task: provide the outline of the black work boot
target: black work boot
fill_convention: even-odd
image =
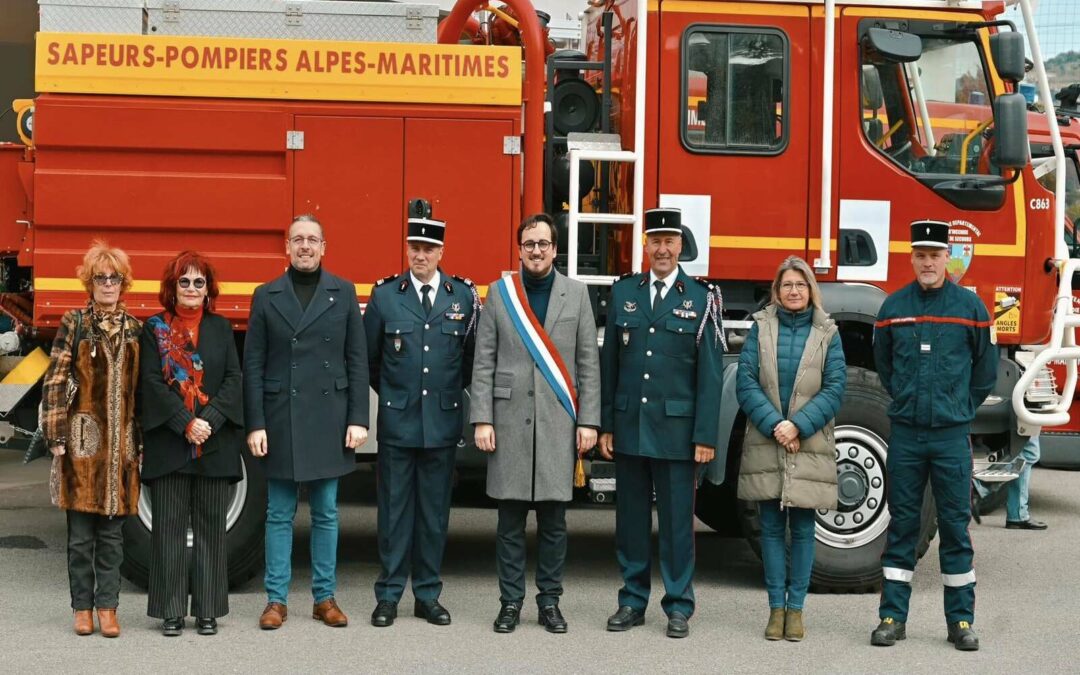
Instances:
[[[956,649],[962,651],[977,651],[979,648],[979,639],[977,635],[969,622],[965,621],[961,621],[948,624],[948,642],[953,643]]]
[[[906,639],[906,630],[905,623],[895,621],[890,617],[883,618],[879,625],[871,634],[871,644],[875,646],[893,646],[897,641]]]

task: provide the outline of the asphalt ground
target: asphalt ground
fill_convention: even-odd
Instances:
[[[1032,483],[1032,515],[1051,524],[1046,532],[1006,531],[1002,511],[985,516],[982,525],[972,524],[978,579],[976,627],[982,639],[982,651],[962,654],[946,643],[936,539],[916,572],[908,639],[889,649],[869,646],[869,634],[877,622],[877,594],[809,596],[806,607],[807,639],[802,643],[768,642],[761,637],[768,613],[760,563],[744,540],[721,538],[699,524],[695,583],[698,605],[688,640],[666,639],[660,605],[658,568],[654,566],[654,599],[644,626],[625,633],[606,633],[603,622],[614,609],[620,581],[614,554],[614,510],[607,508],[578,508],[569,512],[570,543],[562,608],[571,627],[566,635],[550,635],[537,625],[535,608],[528,599],[520,628],[511,635],[495,635],[490,628],[499,606],[494,563],[495,512],[464,491],[452,513],[442,600],[454,616],[451,627],[435,627],[411,616],[411,596],[407,591],[395,626],[376,630],[367,621],[374,604],[372,585],[378,573],[375,508],[365,498],[342,504],[337,599],[352,621],[347,629],[328,628],[310,619],[307,512],[303,506],[297,517],[290,620],[278,632],[259,631],[256,620],[265,603],[259,577],[231,593],[231,613],[219,621],[220,634],[205,638],[189,630],[176,639],[160,636],[157,621],[145,616],[146,593],[124,581],[119,617],[124,633],[118,640],[72,633],[65,561],[64,515],[48,504],[45,461],[20,467],[18,454],[0,450],[0,672],[130,673],[293,673],[350,672],[575,673],[579,672],[782,673],[1060,673],[1080,671],[1080,638],[1076,618],[1080,595],[1077,560],[1080,549],[1080,473],[1036,468]]]

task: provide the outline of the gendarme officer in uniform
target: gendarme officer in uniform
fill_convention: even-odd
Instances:
[[[973,553],[969,532],[972,462],[969,433],[976,411],[995,385],[998,358],[990,339],[991,320],[983,302],[972,292],[954,284],[945,276],[948,259],[948,223],[928,220],[911,223],[912,259],[916,280],[889,296],[881,307],[875,329],[874,352],[879,378],[893,400],[888,411],[892,425],[887,465],[889,522],[886,549],[882,559],[884,581],[879,612],[880,623],[871,636],[872,645],[889,646],[906,637],[906,623],[920,527],[920,515],[926,482],[930,481],[936,505],[948,640],[959,650],[976,651],[980,643],[973,629],[976,576],[972,565]]]
[[[463,430],[463,390],[471,375],[473,333],[480,301],[471,282],[445,274],[439,269],[444,247],[445,222],[423,218],[409,219],[406,252],[410,270],[381,280],[373,291],[364,316],[371,383],[379,396],[377,482],[378,538],[381,572],[374,586],[377,603],[370,622],[379,628],[392,625],[397,615],[397,606],[411,573],[415,615],[435,625],[450,625],[452,616],[438,601],[442,588],[440,570],[447,536],[455,449]]]
[[[679,209],[654,209],[645,213],[646,252],[651,271],[625,277],[613,285],[601,357],[602,383],[602,431],[599,441],[601,454],[616,463],[617,555],[625,586],[619,592],[619,609],[607,622],[608,631],[623,631],[642,624],[650,593],[650,559],[653,493],[655,489],[660,542],[660,563],[665,592],[661,605],[668,617],[667,636],[681,639],[689,634],[688,620],[694,610],[694,505],[697,466],[712,460],[716,448],[721,397],[723,336],[720,318],[721,302],[718,290],[685,274],[677,264],[682,247],[681,215]]]

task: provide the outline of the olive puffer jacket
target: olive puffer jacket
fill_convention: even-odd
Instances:
[[[805,508],[836,508],[836,472],[833,421],[843,399],[846,380],[846,366],[840,338],[835,324],[823,310],[812,308],[796,314],[771,305],[753,315],[755,322],[742,349],[737,378],[737,398],[748,420],[738,484],[738,498],[755,501],[779,499],[783,505]],[[799,430],[800,451],[790,454],[773,438],[773,428],[785,419],[790,419]]]

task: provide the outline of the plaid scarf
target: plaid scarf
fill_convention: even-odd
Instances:
[[[195,345],[198,327],[202,314],[201,309],[194,316],[186,317],[174,315],[168,312],[151,318],[149,322],[154,334],[162,364],[163,377],[167,385],[177,387],[186,409],[194,415],[196,414],[196,402],[201,406],[208,404],[209,398],[202,390],[203,373],[203,363]],[[202,445],[191,444],[191,458],[198,458],[202,456]]]

